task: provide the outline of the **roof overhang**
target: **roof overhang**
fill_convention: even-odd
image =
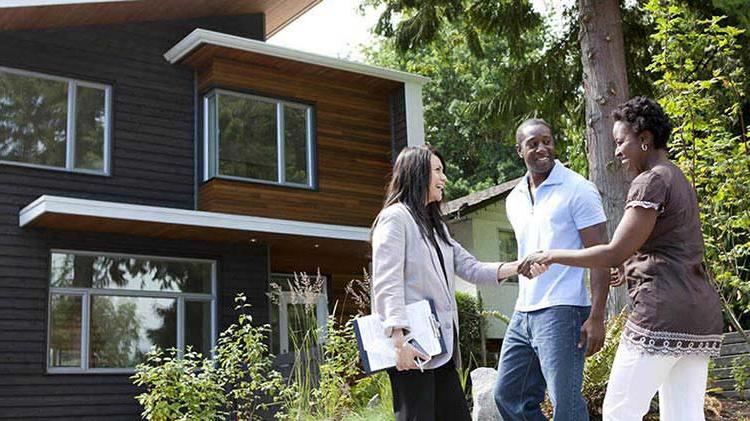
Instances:
[[[19,226],[93,232],[101,232],[161,238],[227,242],[242,241],[264,242],[287,241],[292,237],[307,237],[315,240],[318,245],[327,240],[334,240],[340,245],[342,241],[363,244],[369,242],[369,228],[307,222],[181,209],[43,195],[22,209],[19,214]]]
[[[202,47],[207,46],[223,47],[228,49],[278,58],[295,62],[319,66],[402,83],[421,86],[428,82],[429,78],[419,75],[360,63],[282,47],[251,39],[203,29],[196,29],[180,41],[164,54],[165,59],[171,63],[178,63],[187,58]]]
[[[203,17],[263,13],[265,17],[265,35],[267,39],[323,0],[2,0],[0,4],[0,30],[39,29],[91,25],[98,25],[197,18]]]

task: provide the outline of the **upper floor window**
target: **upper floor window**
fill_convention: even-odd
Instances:
[[[110,117],[111,113],[111,87],[99,84],[0,67],[0,161],[6,163],[102,174],[109,174]]]
[[[312,106],[303,104],[221,90],[214,90],[205,96],[205,168],[204,179],[222,177],[307,188],[314,188],[314,177],[312,119],[313,111]]]
[[[132,372],[154,345],[164,349],[175,348],[182,352],[189,347],[207,357],[216,341],[216,286],[215,263],[211,261],[84,252],[52,251],[50,262],[47,366],[50,373],[87,372]]]

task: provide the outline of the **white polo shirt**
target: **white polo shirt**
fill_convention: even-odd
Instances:
[[[529,174],[512,190],[506,201],[507,215],[515,232],[518,246],[518,258],[522,259],[529,254],[539,250],[560,249],[581,249],[583,245],[578,231],[606,221],[606,217],[601,203],[601,198],[595,185],[556,160],[553,168],[547,179],[537,188],[533,205],[529,193],[528,182]],[[554,264],[548,271],[533,280],[519,274],[519,293],[515,310],[527,312],[558,305],[590,306],[590,298],[584,282],[585,269]]]

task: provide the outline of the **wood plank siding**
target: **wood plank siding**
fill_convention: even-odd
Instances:
[[[180,20],[219,15],[225,16],[252,14],[265,14],[266,21],[264,38],[269,37],[314,6],[322,0],[140,0],[136,1],[123,1],[54,5],[31,7],[16,7],[11,10],[5,10],[0,16],[0,30],[37,29],[91,25],[110,25],[126,23],[166,20]]]
[[[267,321],[268,252],[267,247],[151,238],[91,232],[70,232],[33,228],[19,229],[19,210],[43,194],[190,209],[195,207],[194,137],[195,90],[193,70],[167,64],[161,55],[194,28],[207,26],[246,37],[263,38],[263,16],[253,15],[229,18],[48,30],[0,32],[0,65],[107,84],[113,87],[114,130],[112,134],[112,176],[99,176],[0,164],[0,419],[89,419],[128,420],[139,419],[140,409],[134,398],[136,390],[125,375],[79,374],[74,375],[46,374],[46,345],[50,248],[212,259],[219,261],[220,325],[226,325],[233,316],[232,296],[242,290],[251,300],[258,321]]]
[[[199,209],[203,210],[354,226],[369,226],[382,205],[384,190],[391,169],[392,135],[390,104],[392,93],[401,86],[395,82],[339,70],[207,45],[194,53],[185,63],[199,69],[199,90],[204,93],[216,87],[314,104],[317,180],[315,191],[216,178],[202,184],[199,194]]]

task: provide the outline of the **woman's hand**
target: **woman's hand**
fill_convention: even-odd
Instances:
[[[528,278],[533,278],[539,275],[548,269],[549,265],[552,264],[550,253],[546,251],[538,251],[527,256],[518,266],[518,272]]]
[[[624,265],[620,265],[619,267],[615,268],[610,268],[610,278],[609,285],[612,287],[617,287],[625,283],[626,279],[624,271]]]
[[[429,357],[416,350],[413,346],[406,342],[406,338],[403,334],[403,330],[399,329],[396,330],[391,338],[396,352],[396,367],[398,371],[404,371],[418,368],[415,361],[415,358],[419,358],[425,361],[429,360]]]

